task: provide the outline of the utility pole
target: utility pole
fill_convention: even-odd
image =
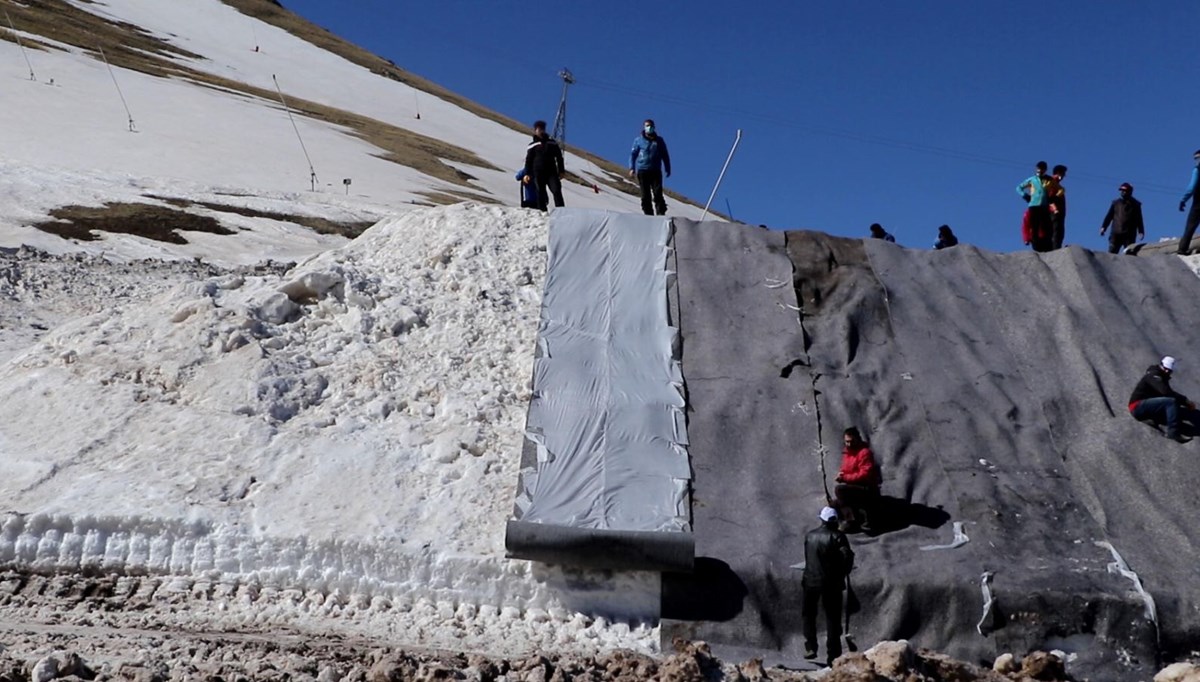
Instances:
[[[566,143],[566,125],[567,99],[568,87],[575,82],[574,76],[565,66],[558,74],[563,81],[563,88],[560,102],[556,116],[553,131],[551,136],[558,141],[559,145],[565,149]]]

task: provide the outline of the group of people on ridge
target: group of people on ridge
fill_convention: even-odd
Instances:
[[[1047,163],[1040,160],[1035,166],[1035,173],[1021,182],[1015,189],[1027,205],[1022,221],[1022,241],[1027,245],[1031,245],[1034,251],[1045,252],[1061,248],[1065,237],[1066,195],[1062,182],[1067,172],[1067,166],[1056,164],[1050,175],[1046,175]],[[1133,197],[1133,185],[1123,182],[1118,188],[1118,198],[1113,200],[1100,229],[1100,235],[1105,235],[1111,225],[1112,231],[1109,237],[1109,253],[1117,253],[1144,237],[1145,231],[1140,201]]]
[[[1022,242],[1032,246],[1034,251],[1043,252],[1054,250],[1062,247],[1065,232],[1066,200],[1065,190],[1061,183],[1067,172],[1067,166],[1056,164],[1051,175],[1046,176],[1047,166],[1046,161],[1039,161],[1035,167],[1035,173],[1017,186],[1016,191],[1027,204],[1022,224]]]
[[[566,173],[561,146],[546,131],[546,121],[539,120],[534,123],[532,140],[527,147],[524,166],[515,174],[521,189],[521,207],[548,211],[551,196],[556,207],[564,206],[561,182]],[[653,119],[645,119],[641,133],[633,141],[628,174],[638,182],[643,213],[647,215],[665,215],[667,208],[663,193],[663,178],[671,176],[671,161],[665,140],[658,135]]]
[[[934,249],[939,250],[958,245],[959,240],[948,225],[944,224],[938,227],[937,238],[934,243]],[[870,237],[893,243],[897,242],[895,237],[884,229],[879,223],[872,223],[869,228]]]
[[[1028,205],[1022,221],[1022,235],[1024,243],[1032,246],[1034,251],[1046,251],[1061,248],[1065,231],[1066,203],[1065,191],[1061,183],[1068,169],[1061,165],[1055,166],[1051,175],[1046,175],[1047,162],[1039,161],[1035,167],[1035,174],[1020,183],[1016,189]],[[1145,226],[1141,202],[1133,197],[1134,189],[1130,183],[1124,182],[1118,186],[1118,197],[1112,202],[1100,228],[1100,235],[1108,233],[1110,227],[1108,252],[1115,254],[1145,238]],[[1194,166],[1189,184],[1179,203],[1179,212],[1187,210],[1187,202],[1192,199],[1192,207],[1187,217],[1184,230],[1177,247],[1177,254],[1186,255],[1190,252],[1191,240],[1200,221],[1200,207],[1194,199],[1200,174],[1200,149],[1193,153]]]

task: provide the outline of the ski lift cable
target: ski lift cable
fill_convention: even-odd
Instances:
[[[590,79],[577,79],[580,86],[610,91],[681,106],[741,117],[810,133],[928,154],[958,160],[1000,167],[1025,169],[1030,163],[932,145],[797,122],[792,119],[731,107],[723,106],[671,95],[664,95]],[[1074,171],[1070,174],[1073,179],[1113,183],[1126,181],[1121,178],[1092,173]],[[1175,187],[1145,182],[1136,182],[1137,186],[1147,192],[1166,194],[1179,194],[1180,190]]]

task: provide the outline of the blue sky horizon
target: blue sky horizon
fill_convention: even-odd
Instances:
[[[1040,160],[1067,165],[1067,243],[1104,250],[1099,227],[1120,182],[1132,183],[1145,211],[1148,242],[1180,235],[1185,217],[1177,208],[1194,164],[1197,94],[1192,87],[1189,32],[1200,23],[1200,5],[1179,0],[1137,6],[1105,0],[1091,3],[1049,3],[1018,0],[995,6],[937,0],[920,5],[879,1],[812,4],[769,0],[749,11],[711,0],[682,3],[569,3],[540,6],[497,0],[443,0],[436,2],[281,0],[286,9],[465,97],[519,121],[554,120],[562,88],[559,70],[568,67],[576,77],[568,96],[567,143],[624,165],[643,118],[654,118],[671,151],[674,172],[666,186],[704,205],[739,129],[744,137],[712,206],[744,222],[780,229],[813,229],[850,237],[866,237],[868,224],[879,221],[905,246],[929,248],[940,224],[950,224],[963,242],[998,251],[1023,251],[1019,230],[1023,204],[1014,190]]]

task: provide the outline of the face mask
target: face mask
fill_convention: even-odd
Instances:
[[[644,128],[645,133],[650,134],[654,133],[655,129],[654,126],[650,125],[645,125]]]

